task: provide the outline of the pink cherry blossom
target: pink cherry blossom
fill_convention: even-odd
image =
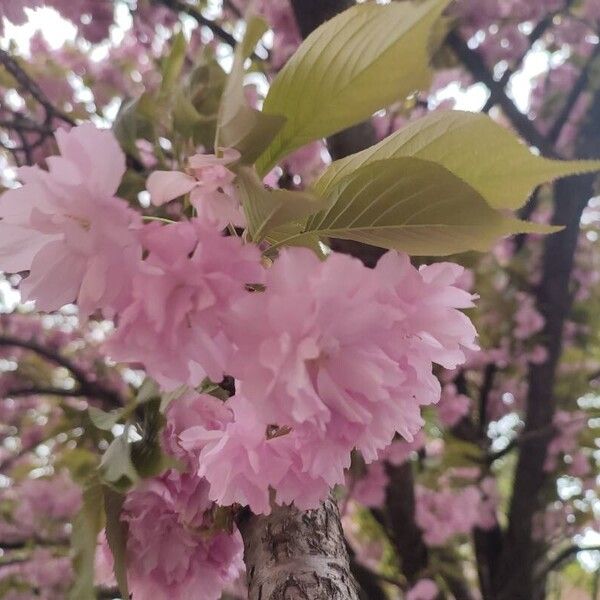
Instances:
[[[210,507],[206,495],[206,483],[196,477],[182,478],[176,477],[173,481],[168,478],[149,480],[129,494],[125,502],[122,518],[128,525],[127,551],[128,555],[128,578],[134,600],[143,600],[150,597],[159,600],[169,600],[173,598],[197,598],[201,600],[218,600],[225,584],[234,581],[242,567],[242,539],[237,531],[211,531],[210,513],[202,513]]]
[[[514,317],[516,325],[514,334],[517,339],[526,339],[538,332],[543,328],[545,321],[543,317],[535,307],[533,298],[529,295],[522,293],[517,293],[517,309]]]
[[[165,226],[156,223],[146,226],[141,237],[148,255],[131,282],[132,303],[121,313],[116,333],[107,346],[111,355],[116,361],[142,363],[150,375],[167,388],[174,388],[185,382],[197,386],[207,375],[214,381],[220,381],[225,373],[232,347],[225,326],[225,318],[232,303],[247,294],[244,284],[261,282],[262,276],[258,249],[250,245],[243,245],[238,238],[222,236],[216,228],[196,219]]]
[[[439,592],[438,588],[434,581],[430,579],[421,579],[406,593],[406,600],[435,600]]]
[[[140,226],[139,216],[122,201],[114,196],[125,169],[124,155],[110,132],[97,129],[92,124],[83,124],[68,132],[58,130],[56,136],[61,155],[47,158],[49,172],[33,167],[25,167],[18,170],[23,186],[5,193],[0,200],[0,269],[9,272],[31,271],[20,287],[25,300],[35,300],[40,310],[51,311],[76,300],[83,316],[101,308],[110,312],[122,308],[128,297],[128,287],[131,275],[141,257],[141,248],[135,232]]]
[[[444,545],[453,536],[459,534],[468,534],[477,521],[480,498],[480,494],[475,486],[469,486],[456,491],[446,488],[438,490],[429,489],[419,485],[416,489],[416,522],[423,532],[423,537],[427,545],[432,546]]]
[[[368,465],[365,475],[356,481],[350,481],[347,485],[353,499],[362,504],[369,507],[377,507],[382,505],[385,499],[385,492],[388,480],[383,462],[377,461]]]
[[[176,171],[156,171],[149,176],[147,186],[153,205],[160,206],[186,193],[190,193],[190,200],[199,216],[221,228],[229,224],[241,227],[245,227],[245,219],[233,183],[235,174],[226,167],[240,158],[239,152],[233,149],[225,149],[221,157],[210,154],[197,154],[191,157],[188,162],[188,173]]]
[[[195,431],[207,432],[224,429],[227,424],[232,421],[232,413],[223,401],[207,394],[199,394],[190,391],[175,399],[169,404],[166,414],[167,419],[163,432],[163,446],[170,455],[182,461],[193,471],[197,466],[197,455],[201,449],[195,440]]]
[[[432,359],[452,367],[465,358],[460,345],[472,346],[475,332],[469,320],[454,308],[472,305],[471,295],[450,285],[461,270],[451,273],[438,267],[416,271],[406,259],[392,253],[382,259],[375,271],[368,270],[353,258],[335,254],[322,263],[310,252],[300,249],[285,250],[267,274],[266,293],[245,297],[232,308],[238,323],[237,353],[232,364],[232,373],[241,380],[244,392],[260,412],[279,425],[305,424],[309,420],[317,429],[335,431],[362,451],[368,461],[375,460],[378,451],[388,445],[397,431],[410,441],[422,424],[418,406],[438,401],[440,385],[431,372]]]
[[[438,413],[441,423],[451,428],[464,416],[469,412],[471,401],[469,397],[463,394],[458,394],[455,384],[447,384],[443,387],[438,408]]]
[[[425,435],[422,430],[415,434],[414,439],[410,442],[403,439],[396,439],[387,447],[381,451],[379,455],[380,459],[388,462],[393,465],[398,466],[405,463],[410,458],[412,454],[422,450],[425,446],[426,440]]]
[[[395,255],[380,262],[382,270],[370,270],[348,256],[333,254],[324,263],[306,249],[286,249],[266,273],[266,292],[248,294],[232,305],[231,329],[237,349],[229,371],[239,379],[236,398],[227,404],[234,410],[234,421],[223,430],[204,437],[198,430],[198,440],[204,447],[200,457],[200,473],[211,483],[211,499],[223,504],[249,504],[256,513],[269,510],[269,487],[275,489],[278,502],[293,503],[302,508],[314,507],[333,485],[343,483],[353,447],[360,450],[367,462],[373,461],[398,432],[410,441],[423,425],[419,406],[439,400],[439,383],[432,373],[432,357],[450,367],[465,359],[461,347],[472,347],[475,333],[470,321],[453,307],[472,306],[472,295],[452,285],[463,271],[444,265],[416,271],[405,258]],[[418,302],[423,302],[428,318],[419,311]]]

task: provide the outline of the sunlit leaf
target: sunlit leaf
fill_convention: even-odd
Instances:
[[[172,42],[170,50],[163,63],[162,68],[162,75],[161,92],[167,95],[176,83],[181,74],[183,68],[187,46],[187,42],[183,33],[181,32],[174,36]]]
[[[240,168],[236,182],[248,224],[248,229],[253,240],[258,241],[262,240],[269,231],[283,224],[293,222],[315,213],[324,206],[324,202],[312,193],[266,188],[251,168]]]
[[[567,175],[600,170],[600,161],[560,161],[547,159],[533,154],[514,134],[485,115],[459,111],[440,111],[413,122],[371,148],[335,162],[327,169],[317,183],[315,188],[324,195],[344,177],[361,166],[386,158],[409,157],[421,158],[438,163],[463,180],[480,193],[492,207],[514,209],[522,206],[537,185]]]
[[[353,240],[385,248],[401,250],[414,255],[444,255],[471,250],[486,250],[501,237],[512,233],[552,231],[551,228],[517,220],[491,208],[477,191],[443,167],[432,162],[414,158],[397,158],[373,162],[354,171],[328,188],[329,208],[310,218],[304,232],[323,236]]]
[[[241,152],[243,162],[251,163],[261,154],[284,124],[285,119],[278,115],[269,115],[254,109],[249,106],[246,100],[243,87],[244,79],[244,62],[252,52],[258,41],[266,31],[268,27],[265,21],[257,17],[251,17],[248,21],[245,35],[243,40],[236,48],[232,70],[225,86],[219,111],[215,147],[234,147]]]
[[[323,24],[306,39],[273,81],[263,107],[265,114],[282,115],[287,118],[285,125],[258,163],[258,171],[264,175],[281,157],[313,140],[328,136],[367,118],[376,111],[406,97],[412,93],[427,86],[430,79],[429,61],[430,34],[448,0],[427,0],[419,3],[395,2],[385,5],[367,3],[354,6]]]
[[[127,439],[125,432],[113,440],[104,454],[100,464],[100,470],[103,480],[120,491],[128,488],[139,479],[138,473],[133,463],[131,453],[131,445]]]

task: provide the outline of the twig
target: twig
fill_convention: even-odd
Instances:
[[[84,370],[79,367],[68,358],[53,350],[44,346],[35,340],[25,340],[9,335],[0,335],[0,346],[17,347],[32,351],[51,362],[67,369],[78,383],[79,387],[74,390],[65,390],[61,388],[31,388],[12,391],[18,395],[28,395],[35,393],[33,389],[44,390],[42,393],[65,396],[84,396],[104,400],[112,406],[120,407],[124,405],[123,399],[116,391],[98,382],[90,380]]]
[[[569,10],[575,0],[567,0],[563,9],[548,13],[544,18],[540,20],[528,36],[528,49],[520,55],[514,63],[512,67],[506,69],[498,81],[499,85],[505,88],[514,73],[519,70],[534,44],[541,38],[552,25],[555,17]],[[496,103],[496,97],[490,96],[483,108],[481,112],[488,113]]]
[[[577,80],[573,86],[560,113],[549,132],[547,136],[549,143],[554,144],[557,142],[564,127],[568,121],[575,106],[581,95],[587,86],[592,65],[600,53],[600,45],[596,45],[592,54],[581,71]]]
[[[196,20],[198,24],[207,27],[214,35],[233,48],[237,45],[237,41],[233,35],[226,31],[215,22],[207,18],[197,9],[193,6],[179,0],[154,0],[157,2],[175,11],[184,13]]]
[[[501,108],[515,129],[528,144],[536,147],[548,157],[558,157],[554,149],[537,129],[529,118],[519,110],[509,97],[501,84],[495,80],[479,53],[471,49],[456,31],[451,31],[447,38],[447,43],[467,69],[475,78],[487,86],[494,100]]]
[[[524,433],[510,441],[506,447],[496,452],[489,454],[486,459],[489,464],[501,458],[509,453],[514,449],[527,442],[548,437],[550,437],[556,433],[556,426],[551,425],[541,429]]]
[[[39,86],[23,69],[14,58],[7,52],[0,48],[0,62],[13,77],[21,87],[31,95],[46,111],[46,122],[49,123],[55,117],[71,125],[75,125],[75,121],[53,105]]]
[[[561,552],[549,563],[542,570],[538,577],[541,579],[550,572],[561,566],[562,563],[582,552],[600,552],[600,545],[584,547],[584,546],[573,545],[565,549]]]

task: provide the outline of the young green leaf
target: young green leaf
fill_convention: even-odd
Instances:
[[[236,148],[242,155],[242,162],[250,164],[261,154],[284,124],[285,119],[278,115],[269,115],[251,108],[247,103],[243,90],[244,70],[244,62],[252,52],[258,41],[268,28],[265,21],[257,17],[251,17],[248,21],[245,35],[243,40],[236,48],[232,69],[224,89],[219,110],[215,143],[215,148],[226,147]]]
[[[138,480],[139,476],[133,463],[131,455],[131,445],[127,439],[126,434],[122,434],[113,440],[103,455],[100,465],[100,470],[103,480],[118,490],[125,490]]]
[[[123,504],[125,496],[117,492],[106,486],[104,486],[103,490],[106,519],[106,538],[114,560],[114,573],[122,598],[129,598],[128,582],[127,577],[127,560],[126,553],[127,531],[127,526],[120,518]]]
[[[471,250],[486,251],[499,237],[518,232],[546,232],[554,229],[531,223],[520,221],[491,208],[477,191],[442,166],[426,160],[413,158],[396,158],[373,162],[357,169],[328,188],[329,207],[309,219],[303,233],[352,240],[386,248],[401,250],[414,255],[445,255]],[[287,245],[294,240],[286,240]]]
[[[287,119],[285,125],[259,161],[258,169],[261,174],[268,172],[280,158],[310,141],[328,136],[367,118],[380,109],[406,97],[413,92],[426,86],[430,80],[429,64],[430,34],[444,8],[448,4],[448,0],[427,0],[419,3],[395,2],[385,5],[370,3],[356,5],[323,24],[306,39],[273,81],[263,107],[263,112],[270,115],[284,115]]]
[[[125,410],[120,409],[109,412],[104,411],[91,405],[88,409],[88,414],[93,425],[99,429],[106,431],[110,431],[123,417]]]
[[[269,231],[281,225],[302,219],[322,209],[325,205],[323,201],[309,192],[298,192],[276,189],[267,189],[252,169],[245,167],[239,169],[236,182],[248,224],[248,229],[253,241],[261,241]]]
[[[413,122],[371,148],[335,162],[325,171],[315,186],[319,194],[326,194],[343,178],[359,167],[382,159],[402,157],[412,157],[424,159],[438,163],[470,185],[494,208],[515,209],[523,205],[535,187],[540,184],[563,176],[600,170],[600,161],[565,161],[551,160],[535,155],[512,133],[485,115],[459,111],[440,111]]]
[[[161,91],[164,95],[170,93],[180,75],[183,68],[187,46],[185,35],[181,32],[174,36],[169,53],[166,57],[161,68],[162,74]]]
[[[74,519],[71,540],[71,546],[73,554],[73,567],[75,575],[74,583],[69,595],[70,600],[96,600],[96,595],[94,589],[94,562],[98,535],[104,526],[103,493],[101,484],[97,481],[92,481],[84,491],[81,509]]]

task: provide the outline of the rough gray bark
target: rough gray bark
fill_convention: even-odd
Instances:
[[[249,600],[359,600],[358,586],[352,576],[338,509],[336,502],[330,496],[318,509],[304,512],[292,507],[276,507],[269,516],[249,516],[238,523],[244,542],[244,556],[247,572]]]

